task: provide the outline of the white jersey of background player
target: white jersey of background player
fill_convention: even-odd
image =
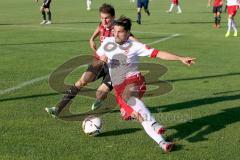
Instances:
[[[231,27],[234,31],[234,36],[237,37],[237,28],[234,18],[236,14],[240,4],[240,1],[238,0],[227,0],[228,17],[228,27],[227,31],[225,35],[225,37],[229,37],[231,29]]]

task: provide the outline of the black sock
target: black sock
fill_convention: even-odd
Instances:
[[[74,85],[72,85],[66,92],[66,93],[62,99],[57,105],[56,108],[57,106],[57,114],[59,114],[70,101],[77,95],[80,90],[81,89],[79,89]]]
[[[48,13],[47,11],[48,19],[50,22],[51,20],[51,11],[49,11]]]
[[[221,16],[219,16],[217,17],[218,21],[219,22],[217,22],[219,26],[221,21]]]
[[[150,13],[148,9],[145,9],[145,13],[146,12],[149,17],[150,15]]]
[[[42,11],[43,20],[46,20],[46,15],[45,11]]]
[[[218,17],[215,17],[215,25],[219,24],[218,23]]]
[[[138,12],[137,15],[137,20],[140,21],[141,21],[141,12]]]

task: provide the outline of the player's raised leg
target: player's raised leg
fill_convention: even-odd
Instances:
[[[90,71],[86,71],[77,82],[73,85],[67,90],[66,90],[65,94],[62,98],[60,102],[56,105],[56,107],[45,108],[46,112],[47,112],[54,117],[58,117],[61,112],[74,97],[78,94],[81,89],[89,83],[95,80],[96,76],[96,74],[95,73]],[[88,69],[92,68],[92,65],[90,65]]]

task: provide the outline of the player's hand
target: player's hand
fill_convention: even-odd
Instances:
[[[131,115],[132,118],[136,119],[140,122],[143,122],[144,120],[140,113],[135,111],[133,111]]]
[[[90,46],[93,50],[94,51],[96,52],[97,49],[96,44],[93,40],[90,40]]]
[[[185,64],[189,66],[196,63],[195,62],[194,60],[197,58],[185,57],[181,57],[180,60],[183,64]]]

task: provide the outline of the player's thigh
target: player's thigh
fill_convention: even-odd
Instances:
[[[145,0],[143,6],[146,11],[148,8],[149,0]]]
[[[137,112],[142,116],[143,120],[148,121],[155,121],[155,119],[152,115],[148,108],[143,104],[143,101],[137,98],[133,97],[132,97],[128,100],[128,104],[132,106],[130,107],[134,108],[132,109]],[[142,103],[143,105],[138,104],[138,103]]]
[[[104,76],[105,74],[104,66],[96,66],[91,64],[91,66],[90,64],[86,70],[86,72],[91,72],[87,74],[89,74],[89,75],[93,74],[96,76],[94,77],[95,79],[96,80]]]
[[[45,13],[46,12],[49,12],[51,10],[48,8],[44,8]]]
[[[133,84],[127,84],[123,92],[122,97],[122,98],[126,101],[132,97],[137,97],[138,98],[139,97],[139,93],[137,88],[138,88],[135,84],[131,83]]]
[[[96,77],[95,73],[87,71],[83,73],[81,77],[75,84],[76,87],[81,87],[86,85],[91,82],[93,82],[96,78]]]
[[[215,16],[217,12],[217,7],[215,5],[212,10],[212,11],[214,14]]]

